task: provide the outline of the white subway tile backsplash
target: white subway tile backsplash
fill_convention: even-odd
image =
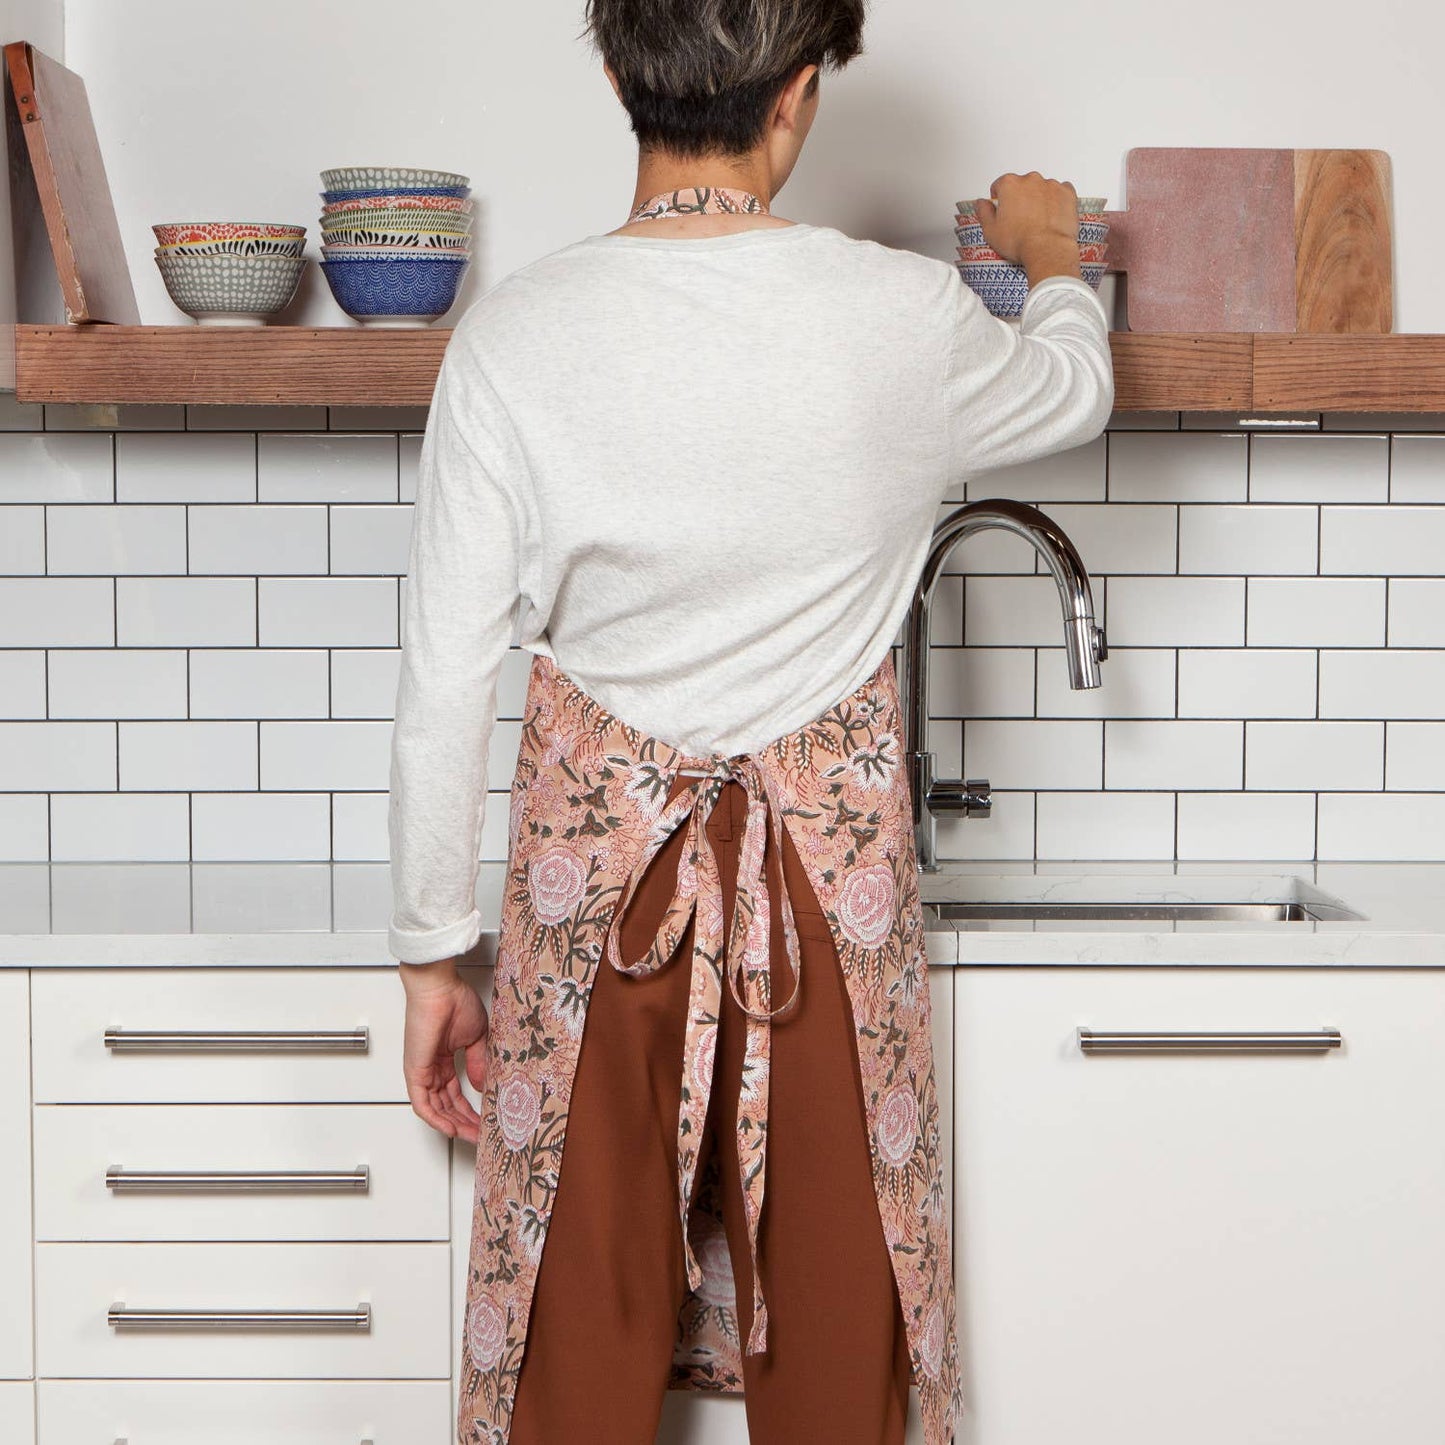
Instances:
[[[1445,721],[1391,721],[1384,724],[1386,734],[1385,751],[1385,787],[1389,790],[1445,792]]]
[[[1323,860],[1378,861],[1445,861],[1445,793],[1330,793],[1319,795],[1318,859]]]
[[[1034,651],[1029,648],[986,647],[945,648],[931,648],[929,675],[929,712],[933,717],[996,716],[1032,716],[1034,709]]]
[[[115,594],[118,583],[111,578],[0,578],[0,647],[56,647],[109,645],[115,641]]]
[[[56,933],[187,932],[192,924],[191,889],[191,863],[148,863],[143,865],[123,862],[76,864],[51,871],[51,930]]]
[[[1388,644],[1392,647],[1445,647],[1445,578],[1394,577],[1389,580],[1388,621]],[[1384,587],[1383,581],[1376,585]]]
[[[385,790],[389,785],[389,752],[392,727],[390,721],[268,721],[260,723],[260,788],[269,791],[334,791]]]
[[[46,718],[46,654],[37,648],[0,651],[0,719],[17,720]]]
[[[1157,859],[1174,857],[1175,799],[1173,792],[1040,792],[1037,796],[1037,856],[1041,859]]]
[[[998,497],[1015,499],[1035,505],[1051,501],[1103,501],[1105,496],[1107,440],[1102,434],[1091,442],[1024,463],[969,476],[966,483],[967,501]]]
[[[1101,502],[1093,504],[1054,504],[1044,509],[1069,537],[1091,577],[1099,574],[1152,573],[1173,573],[1176,569],[1176,524],[1179,507],[1138,503]]]
[[[399,640],[397,580],[390,578],[337,578],[295,579],[264,577],[259,580],[259,641],[262,646],[308,646],[361,647],[396,646]]]
[[[1445,413],[1406,412],[1402,413],[1359,413],[1340,412],[1323,414],[1322,423],[1324,431],[1354,431],[1399,433],[1416,431],[1431,432],[1445,431]]]
[[[257,584],[255,578],[120,578],[115,583],[117,641],[120,646],[254,646],[257,641]],[[108,602],[112,583],[105,583]]]
[[[963,612],[964,578],[960,575],[940,574],[936,580],[930,612],[930,640],[935,645],[957,645],[963,642]],[[901,646],[908,620],[904,617],[895,642]]]
[[[57,434],[0,432],[0,502],[65,503],[112,502],[114,497],[113,437],[109,434]]]
[[[186,426],[188,430],[248,431],[258,433],[325,430],[327,423],[327,408],[323,406],[279,406],[265,405],[193,404],[186,407]]]
[[[258,786],[258,723],[246,721],[123,722],[119,723],[120,788],[126,791],[193,792],[212,790],[255,790]]]
[[[330,653],[330,714],[337,718],[393,718],[401,658],[400,648],[377,649],[349,648]],[[501,683],[499,677],[499,707],[501,698]]]
[[[1324,718],[1427,719],[1445,717],[1445,650],[1403,649],[1322,651],[1320,658],[1320,716]]]
[[[49,656],[49,717],[56,719],[185,718],[187,710],[186,659],[184,651],[106,648],[102,649],[58,649]]]
[[[1250,647],[1223,649],[1196,648],[1180,650],[1178,666],[1178,713],[1181,718],[1234,718],[1313,717],[1316,706],[1316,654],[1312,651]]]
[[[43,406],[38,403],[23,403],[18,401],[14,392],[0,391],[0,431],[43,431]]]
[[[257,575],[324,573],[328,570],[327,508],[320,506],[251,505],[239,506],[225,504],[189,507],[190,573]]]
[[[323,792],[300,793],[266,792],[258,793],[196,793],[192,802],[192,858],[212,862],[281,860],[318,861],[330,859],[330,796]]]
[[[1107,635],[1110,645],[1191,647],[1238,645],[1244,642],[1245,602],[1245,579],[1241,577],[1202,577],[1126,576],[1107,579]]]
[[[47,507],[47,571],[52,575],[103,575],[184,574],[187,570],[185,509],[179,506],[118,505]]]
[[[1243,785],[1243,723],[1239,721],[1146,721],[1127,719],[1104,722],[1104,787],[1108,789],[1168,789],[1175,790],[1237,789]]]
[[[1183,860],[1279,859],[1284,860],[1307,859],[1314,857],[1316,799],[1314,793],[1207,792],[1181,792],[1178,796],[1178,859]]]
[[[362,506],[334,506],[330,508],[330,571],[333,575],[352,574],[402,575],[407,572],[409,543],[412,526],[412,507],[399,505]]]
[[[198,931],[238,932],[281,929],[317,931],[332,927],[330,864],[298,864],[289,860],[274,865],[265,863],[197,863],[193,865],[193,927]]]
[[[967,777],[987,777],[994,788],[1008,790],[1028,786],[1051,789],[1100,788],[1102,771],[1101,722],[1092,720],[964,720],[963,761]]]
[[[1332,790],[1366,790],[1383,786],[1384,760],[1384,726],[1383,722],[1285,721],[1250,720],[1245,723],[1246,789],[1327,791]]]
[[[1396,504],[1445,503],[1445,435],[1420,434],[1393,438],[1391,446],[1389,499]]]
[[[22,793],[114,790],[116,786],[116,724],[112,722],[15,721],[0,723],[0,791]]]
[[[1244,501],[1248,493],[1248,435],[1243,433],[1175,433],[1141,432],[1108,436],[1108,500],[1113,501],[1168,502],[1211,502]]]
[[[1255,434],[1250,439],[1249,501],[1254,502],[1384,502],[1389,498],[1390,442],[1388,435],[1319,435]]]
[[[1037,649],[1037,713],[1039,717],[1172,717],[1175,712],[1176,674],[1176,651],[1170,648],[1111,647],[1100,665],[1100,685],[1096,688],[1073,689],[1063,646]]]
[[[65,862],[150,861],[184,861],[190,856],[189,801],[184,793],[113,793],[58,794],[51,802],[51,859]]]
[[[116,498],[118,502],[183,503],[247,503],[256,501],[256,434],[248,432],[203,434],[182,432],[174,433],[125,433],[116,436]]]
[[[1328,506],[1321,509],[1320,568],[1321,574],[1363,574],[1381,576],[1440,575],[1445,554],[1445,507],[1397,505],[1392,503],[1378,506]]]
[[[48,805],[51,800],[43,793],[0,793],[0,862],[49,862]],[[18,918],[18,913],[7,909],[7,917]]]
[[[328,411],[328,431],[378,431],[396,433],[411,430],[424,430],[429,416],[429,406],[329,406]]]
[[[991,814],[983,817],[940,816],[936,824],[936,852],[940,859],[1032,860],[1035,856],[1035,795],[1029,791],[1007,791],[993,790]]]
[[[332,839],[333,857],[338,861],[372,861],[387,862],[389,858],[388,814],[389,798],[385,791],[373,792],[339,793],[332,795]],[[484,827],[487,815],[494,810],[494,795],[489,794],[484,810]],[[505,813],[509,806],[509,795],[500,806]]]
[[[424,439],[424,432],[411,433],[398,436],[399,502],[415,502],[420,453]]]
[[[960,574],[1019,574],[1036,572],[1038,555],[1032,544],[1018,534],[1003,528],[990,527],[967,535],[956,541],[945,558],[941,575]],[[943,503],[936,510],[935,526],[941,523],[957,506],[952,503]]]
[[[1064,633],[1058,588],[1051,576],[1036,575],[1013,577],[989,576],[969,576],[964,579],[964,642],[970,645],[998,645],[1015,646],[1062,645]],[[1100,599],[1096,589],[1095,604],[1097,609]]]
[[[939,857],[1045,870],[1303,859],[1321,858],[1438,857],[1445,744],[1445,421],[1324,418],[1326,433],[1239,431],[1237,413],[1114,414],[1106,433],[1079,448],[972,478],[937,511],[940,519],[967,498],[1016,496],[1053,516],[1081,553],[1110,646],[1098,689],[1069,688],[1058,588],[1027,540],[992,527],[956,547],[934,595],[928,743],[941,776],[989,777],[995,804],[991,819],[939,819]],[[128,916],[126,861],[173,862],[177,926],[189,927],[188,859],[213,883],[237,876],[252,892],[231,922],[276,921],[277,863],[307,874],[279,900],[281,913],[323,928],[333,906],[375,928],[385,924],[389,756],[412,512],[427,409],[19,407],[0,398],[0,579],[0,791],[0,858],[73,862],[59,896],[60,915],[100,929]],[[481,856],[505,857],[508,800],[532,655],[514,644],[502,662]]]
[[[44,408],[44,429],[48,432],[74,432],[89,431],[105,433],[136,430],[151,431],[183,429],[185,409],[179,404],[117,403],[45,403]]]
[[[258,438],[258,499],[262,502],[396,502],[398,498],[398,448],[396,434],[354,434],[326,433],[289,435],[263,434]]]
[[[1184,573],[1289,575],[1317,571],[1319,517],[1314,507],[1251,503],[1241,506],[1184,505],[1179,508],[1179,572]]]
[[[194,650],[190,655],[190,715],[194,718],[325,718],[328,714],[328,653],[320,649],[308,650],[231,648],[214,650]]]
[[[9,505],[0,510],[0,575],[41,574],[45,573],[45,508],[38,505]]]
[[[931,716],[926,723],[924,750],[934,753],[934,770],[936,776],[958,778],[962,773],[962,720]]]
[[[1247,641],[1250,647],[1361,647],[1385,644],[1386,583],[1383,578],[1248,577],[1247,581]]]

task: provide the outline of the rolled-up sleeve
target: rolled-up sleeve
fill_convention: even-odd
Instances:
[[[468,349],[459,323],[443,356],[421,449],[409,548],[400,669],[391,744],[388,822],[393,909],[388,932],[389,951],[401,962],[425,963],[464,953],[482,932],[475,894],[499,672],[519,617],[521,549],[527,544],[525,457],[497,393]]]
[[[1114,407],[1114,383],[1107,315],[1097,295],[1082,279],[1068,276],[1047,277],[1029,290],[1016,327],[994,316],[951,265],[943,310],[949,321],[944,377],[945,431],[950,482],[1083,444],[1102,432]]]

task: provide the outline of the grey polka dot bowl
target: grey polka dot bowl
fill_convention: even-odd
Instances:
[[[155,259],[171,298],[180,309],[204,325],[258,326],[265,324],[266,318],[284,309],[293,298],[308,260],[303,256],[217,254],[211,255],[178,255],[158,250]]]

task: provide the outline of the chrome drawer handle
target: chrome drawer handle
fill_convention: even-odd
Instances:
[[[294,1051],[367,1052],[369,1045],[369,1031],[366,1025],[347,1030],[134,1030],[108,1026],[104,1032],[104,1046],[113,1051]]]
[[[1271,1052],[1304,1053],[1322,1052],[1343,1047],[1341,1032],[1333,1028],[1294,1032],[1191,1031],[1171,1032],[1149,1031],[1138,1032],[1100,1031],[1079,1027],[1077,1031],[1079,1046],[1083,1053],[1155,1052]]]
[[[126,1308],[122,1302],[114,1302],[108,1311],[107,1323],[117,1329],[338,1329],[370,1331],[371,1308],[368,1303],[358,1304],[355,1309],[321,1310],[211,1310]]]
[[[181,1170],[127,1170],[121,1165],[110,1165],[105,1172],[105,1187],[114,1192],[211,1191],[342,1192],[369,1192],[369,1166],[362,1164],[351,1170],[265,1170],[243,1171]]]

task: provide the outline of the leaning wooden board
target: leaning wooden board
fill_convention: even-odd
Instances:
[[[1126,210],[1105,212],[1110,225],[1107,268],[1126,273],[1128,330],[1146,332],[1389,333],[1393,328],[1391,168],[1388,154],[1377,149],[1133,148],[1126,155]]]
[[[5,59],[35,187],[44,216],[68,321],[139,325],[139,315],[120,232],[82,77],[24,41],[5,45]]]

